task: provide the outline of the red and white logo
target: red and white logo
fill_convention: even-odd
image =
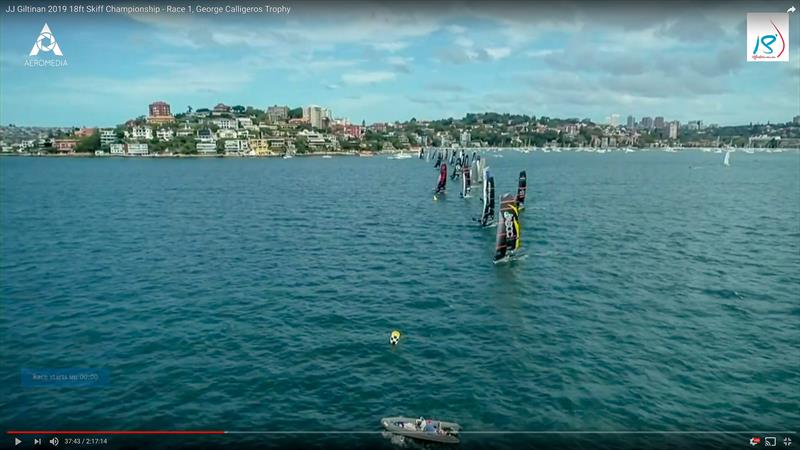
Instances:
[[[750,438],[750,445],[753,446],[759,445],[761,442],[761,438],[756,436],[757,437],[754,437]]]

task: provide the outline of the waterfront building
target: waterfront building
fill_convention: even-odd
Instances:
[[[641,128],[648,130],[652,129],[654,126],[654,122],[652,118],[650,117],[643,117],[640,122]]]
[[[121,143],[113,143],[109,145],[109,150],[111,154],[120,155],[122,155],[126,153],[125,144]]]
[[[216,136],[217,139],[234,139],[238,137],[237,133],[234,129],[221,129],[217,131]]]
[[[216,142],[198,141],[196,144],[196,149],[199,154],[216,154],[217,152]]]
[[[212,111],[212,115],[217,116],[219,116],[225,114],[230,114],[232,108],[222,103],[218,103],[213,109]]]
[[[146,155],[149,153],[148,144],[146,143],[127,143],[127,155],[135,155],[137,156]]]
[[[800,115],[797,115],[793,117],[793,124],[799,126],[800,126]]]
[[[579,126],[576,124],[569,124],[565,126],[564,127],[563,132],[564,132],[569,136],[575,136],[578,134],[579,130]]]
[[[171,115],[170,105],[163,101],[157,101],[150,104],[148,110],[149,114],[148,115],[147,122],[156,124],[161,123],[167,123],[174,122],[174,118],[172,114]]]
[[[303,119],[309,123],[313,128],[320,129],[328,128],[327,127],[330,121],[330,111],[327,109],[316,105],[312,105],[303,109]]]
[[[267,117],[269,121],[273,123],[288,120],[289,112],[288,106],[280,106],[274,105],[267,108]]]
[[[363,128],[358,125],[346,124],[335,127],[334,132],[338,134],[349,138],[356,139],[360,139],[363,135]]]
[[[250,150],[254,151],[256,155],[263,156],[271,154],[268,141],[269,140],[261,138],[263,139],[250,139],[248,142],[248,146]]]
[[[304,137],[309,147],[316,150],[325,147],[326,141],[325,137],[320,133],[306,130],[302,130],[302,131],[298,133],[298,137]]]
[[[87,137],[92,135],[96,132],[97,128],[81,128],[80,130],[76,131],[75,131],[73,135],[80,138]]]
[[[174,136],[174,131],[170,128],[165,128],[163,127],[156,130],[156,138],[162,141],[171,141]]]
[[[237,120],[237,124],[239,128],[249,128],[253,126],[253,123],[251,118],[247,117],[241,117],[236,119]]]
[[[100,140],[101,146],[105,147],[109,146],[117,141],[116,131],[113,129],[100,129]]]
[[[149,104],[149,116],[154,117],[167,116],[171,116],[170,105],[163,101],[157,101]]]
[[[703,125],[702,120],[695,120],[693,121],[689,121],[687,125],[688,128],[692,130],[701,130],[704,128]]]
[[[461,133],[460,140],[460,145],[465,147],[470,145],[471,137],[470,132],[468,131],[464,131]]]
[[[627,118],[626,125],[628,129],[634,129],[636,125],[635,117],[631,115],[630,114]]]
[[[233,139],[235,140],[226,140],[224,143],[224,149],[226,154],[241,154],[247,152],[249,149],[249,144],[247,140]]]
[[[660,116],[655,117],[655,118],[653,126],[657,129],[661,129],[665,128],[665,122],[664,117]]]
[[[272,150],[286,149],[288,146],[286,139],[282,138],[267,138],[266,140],[268,144],[268,147]]]
[[[135,140],[151,140],[153,137],[152,128],[144,126],[134,126],[131,130],[129,137]]]
[[[230,118],[215,118],[210,122],[215,125],[221,129],[237,129],[238,122],[234,119]]]
[[[54,139],[52,143],[52,147],[58,152],[63,153],[68,153],[73,152],[76,145],[77,145],[78,141],[77,139]]]
[[[216,140],[215,133],[207,128],[197,130],[197,140],[203,142],[215,142]]]
[[[677,121],[671,121],[669,124],[669,139],[677,139],[678,134],[679,124]]]
[[[369,129],[372,131],[381,133],[386,131],[387,129],[387,124],[385,123],[374,123],[369,126]]]

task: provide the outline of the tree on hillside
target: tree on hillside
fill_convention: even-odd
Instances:
[[[295,148],[297,153],[299,154],[303,154],[308,152],[309,148],[307,141],[305,137],[298,137],[295,141]]]
[[[89,153],[94,151],[100,149],[100,138],[99,133],[95,132],[89,136],[81,138],[75,147],[75,152],[80,153]]]
[[[303,109],[300,107],[296,108],[294,108],[289,110],[288,117],[289,119],[298,118],[302,118],[303,116]]]

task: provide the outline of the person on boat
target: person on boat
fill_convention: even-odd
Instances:
[[[422,416],[420,416],[419,419],[416,420],[416,425],[419,430],[423,430],[426,423],[426,422]]]
[[[443,162],[440,167],[440,173],[436,190],[437,194],[445,191],[447,176],[447,165]]]
[[[424,427],[424,431],[430,433],[436,433],[437,431],[437,427],[431,421],[427,421],[427,422]]]

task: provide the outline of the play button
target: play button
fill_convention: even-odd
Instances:
[[[14,445],[16,446],[22,443],[22,441],[20,439],[15,437],[14,440]]]

